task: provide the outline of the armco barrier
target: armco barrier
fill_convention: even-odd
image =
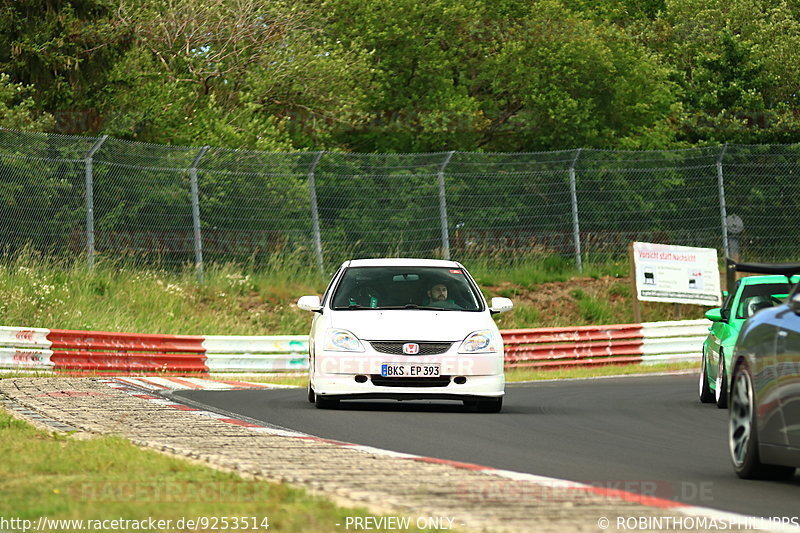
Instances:
[[[24,370],[56,370],[76,372],[125,373],[172,373],[249,372],[306,370],[308,366],[308,347],[307,336],[274,336],[270,337],[162,335],[63,330],[52,330],[41,328],[0,327],[0,368]]]
[[[6,327],[0,326],[0,368],[13,368],[33,370],[45,370],[52,369],[54,365],[51,358],[53,352],[49,349],[52,343],[46,338],[50,330],[39,328],[28,328]]]
[[[51,330],[47,337],[51,342],[53,368],[82,371],[171,372],[206,372],[205,351],[202,345],[204,337],[199,336],[138,334],[88,331]]]
[[[308,336],[207,336],[161,335],[0,327],[0,368],[137,373],[155,373],[258,372],[304,370],[308,368]],[[710,321],[700,320],[557,328],[544,328],[501,331],[505,345],[506,368],[544,368],[698,360]]]
[[[269,371],[308,370],[308,341],[306,336],[206,336],[203,342],[203,346],[206,351],[206,364],[209,371],[214,372],[248,372]]]
[[[502,331],[505,347],[506,368],[544,368],[617,364],[668,362],[699,360],[703,343],[711,323],[705,319],[695,320],[597,326],[588,326],[557,328],[544,328]]]

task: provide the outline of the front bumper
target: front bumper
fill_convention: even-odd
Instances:
[[[316,395],[328,397],[411,399],[455,399],[495,398],[504,396],[505,380],[503,370],[503,356],[499,354],[483,354],[477,355],[449,354],[419,357],[400,356],[379,353],[357,354],[334,352],[323,352],[315,358],[311,372],[311,383]],[[440,376],[433,378],[422,377],[417,379],[407,377],[387,378],[381,376],[381,365],[400,362],[410,364],[439,364]]]

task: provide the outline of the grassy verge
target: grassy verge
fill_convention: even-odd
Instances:
[[[295,304],[298,297],[307,294],[322,294],[327,283],[312,267],[287,263],[263,270],[251,270],[235,265],[207,265],[204,284],[198,284],[193,267],[175,271],[160,271],[101,258],[94,271],[88,271],[82,259],[72,262],[47,258],[28,253],[0,262],[0,325],[123,332],[210,335],[274,335],[307,334],[311,320],[310,314],[298,309]],[[496,316],[498,326],[505,329],[594,324],[629,323],[632,319],[629,281],[625,278],[627,266],[615,263],[586,266],[583,273],[579,273],[561,258],[544,258],[507,266],[478,261],[467,264],[488,297],[505,296],[514,299],[515,310]],[[647,320],[665,320],[702,317],[704,308],[644,303],[644,314]]]
[[[239,517],[238,530],[265,531],[264,525],[268,523],[270,531],[342,531],[346,517],[374,516],[363,509],[346,509],[298,489],[275,483],[244,480],[234,474],[221,472],[180,459],[138,448],[126,440],[115,437],[103,437],[81,440],[65,435],[40,431],[0,410],[0,456],[7,458],[0,465],[0,518],[38,521],[40,516],[55,520],[171,520],[170,527],[158,527],[162,531],[192,530],[178,527],[178,520],[203,518],[213,521],[228,516],[229,529],[233,529],[234,517]],[[83,530],[154,530],[147,527],[115,528],[109,524],[104,527],[88,527]],[[55,527],[51,522],[50,531],[76,531],[81,529],[67,524]],[[197,530],[213,530],[210,525]]]

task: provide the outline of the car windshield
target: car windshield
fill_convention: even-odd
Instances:
[[[461,268],[381,266],[379,267],[351,267],[345,271],[337,287],[332,300],[332,307],[337,310],[384,309],[401,309],[414,310],[423,309],[477,311],[482,310],[481,300],[476,288]]]
[[[788,283],[776,283],[754,284],[749,285],[744,288],[737,307],[736,318],[741,319],[751,318],[757,311],[777,305],[781,304],[791,289],[792,285]]]

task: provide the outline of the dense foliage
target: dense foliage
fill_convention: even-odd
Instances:
[[[655,149],[724,143],[797,142],[800,135],[798,83],[800,79],[800,4],[795,0],[614,0],[566,2],[562,0],[432,1],[305,0],[0,0],[0,127],[85,134],[106,133],[119,138],[154,142],[287,151],[324,149],[366,152],[487,151],[533,151],[581,147]]]

